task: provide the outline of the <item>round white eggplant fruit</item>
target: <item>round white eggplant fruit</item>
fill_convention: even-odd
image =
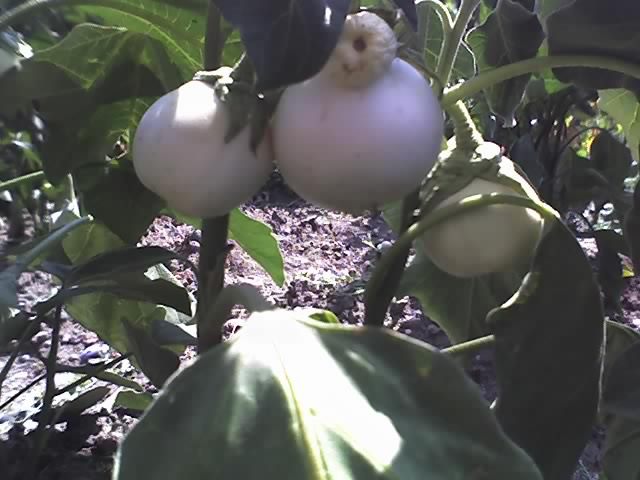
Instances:
[[[276,164],[287,184],[303,198],[319,206],[356,215],[400,199],[418,188],[422,180],[437,160],[443,136],[444,118],[438,100],[424,76],[410,64],[396,57],[397,43],[394,32],[385,21],[373,13],[363,12],[347,17],[341,37],[332,55],[319,73],[306,81],[288,87],[283,93],[273,119],[273,139]]]
[[[191,81],[161,97],[145,112],[138,126],[132,145],[133,164],[138,177],[145,186],[165,200],[170,207],[184,214],[196,217],[209,218],[224,215],[251,198],[267,180],[274,167],[270,131],[266,133],[255,154],[250,150],[250,133],[248,125],[228,144],[224,141],[229,125],[229,111],[216,94],[213,86],[201,81]]]

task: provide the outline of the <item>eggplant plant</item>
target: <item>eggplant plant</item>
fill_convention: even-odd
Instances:
[[[13,63],[0,76],[0,119],[35,108],[46,126],[38,178],[67,189],[48,234],[9,252],[7,267],[0,274],[0,346],[14,348],[0,375],[0,389],[22,347],[46,322],[53,330],[35,449],[40,452],[64,411],[84,410],[107,395],[101,386],[59,408],[53,399],[69,389],[56,387],[56,357],[62,309],[120,353],[119,359],[80,372],[125,387],[132,385],[106,370],[128,357],[159,390],[117,450],[112,480],[264,478],[337,479],[570,479],[596,424],[608,429],[602,472],[610,480],[637,478],[640,464],[634,452],[640,417],[637,401],[638,335],[614,319],[623,280],[623,256],[640,269],[637,164],[640,153],[637,112],[640,107],[640,41],[640,7],[634,1],[464,0],[459,2],[395,0],[46,0],[25,2],[0,14],[0,31],[19,29],[42,12],[67,8],[75,22],[68,32],[34,40],[34,54],[28,58],[0,44]],[[357,216],[380,210],[398,238],[380,257],[366,286],[364,325],[341,325],[328,311],[276,309],[254,286],[224,282],[231,238],[281,286],[285,283],[284,263],[272,230],[239,210],[276,170],[300,197],[322,208]],[[172,260],[190,261],[162,248],[136,246],[153,220],[162,213],[201,228],[197,295],[190,295],[165,266]],[[385,317],[394,296],[416,296],[425,314],[444,330],[453,345],[443,350],[385,328]],[[27,270],[42,270],[55,276],[60,288],[28,312],[17,304],[17,280]],[[493,350],[498,396],[490,405],[462,367],[481,350]],[[598,244],[598,276],[594,274],[571,214],[577,215]],[[238,303],[251,313],[246,325],[229,339],[223,337],[223,326]],[[183,366],[179,358],[188,346],[196,346],[197,358]],[[32,184],[32,172],[10,180],[12,188]]]

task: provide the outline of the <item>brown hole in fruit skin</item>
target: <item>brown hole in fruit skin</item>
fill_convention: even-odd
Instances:
[[[353,45],[354,49],[358,52],[362,52],[367,49],[367,44],[364,38],[360,36],[361,37],[357,37],[353,42]]]

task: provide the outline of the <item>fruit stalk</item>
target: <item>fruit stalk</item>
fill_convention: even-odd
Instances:
[[[208,317],[208,313],[216,298],[224,286],[226,255],[228,251],[227,245],[228,239],[229,215],[224,215],[219,217],[203,219],[198,268],[198,305],[197,309],[198,327],[198,353],[204,353],[204,345],[211,345],[211,338],[205,341],[202,337],[203,323]],[[211,0],[208,7],[204,51],[204,70],[216,70],[220,65],[220,56],[222,51],[221,16],[219,10]]]
[[[477,129],[466,107],[462,101],[459,101],[447,108],[447,112],[451,118],[454,125],[454,130],[457,147],[467,151],[472,152],[485,141]]]

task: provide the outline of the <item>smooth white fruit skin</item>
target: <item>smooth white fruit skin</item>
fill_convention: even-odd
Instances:
[[[251,152],[249,145],[249,128],[247,127],[227,145],[224,140],[229,121],[229,113],[216,95],[212,86],[200,81],[190,81],[159,99],[144,113],[136,132],[132,147],[133,163],[137,176],[146,187],[164,199],[170,207],[184,214],[195,217],[208,218],[224,215],[248,200],[265,184],[274,167],[270,136],[268,132],[255,154]]]
[[[438,100],[424,77],[407,62],[397,58],[392,62],[388,71],[368,86],[359,89],[339,87],[324,71],[304,82],[288,87],[282,96],[273,119],[273,138],[276,164],[289,186],[307,201],[326,208],[350,213],[355,215],[400,199],[417,188],[437,159],[444,131],[444,119]]]
[[[420,239],[425,252],[435,265],[443,271],[460,278],[470,278],[491,273],[504,272],[520,268],[530,260],[541,237],[544,222],[541,216],[533,210],[511,205],[494,205],[452,218],[428,230]],[[439,204],[436,209],[452,204],[472,195],[494,193],[521,195],[507,186],[476,178],[468,185]]]

